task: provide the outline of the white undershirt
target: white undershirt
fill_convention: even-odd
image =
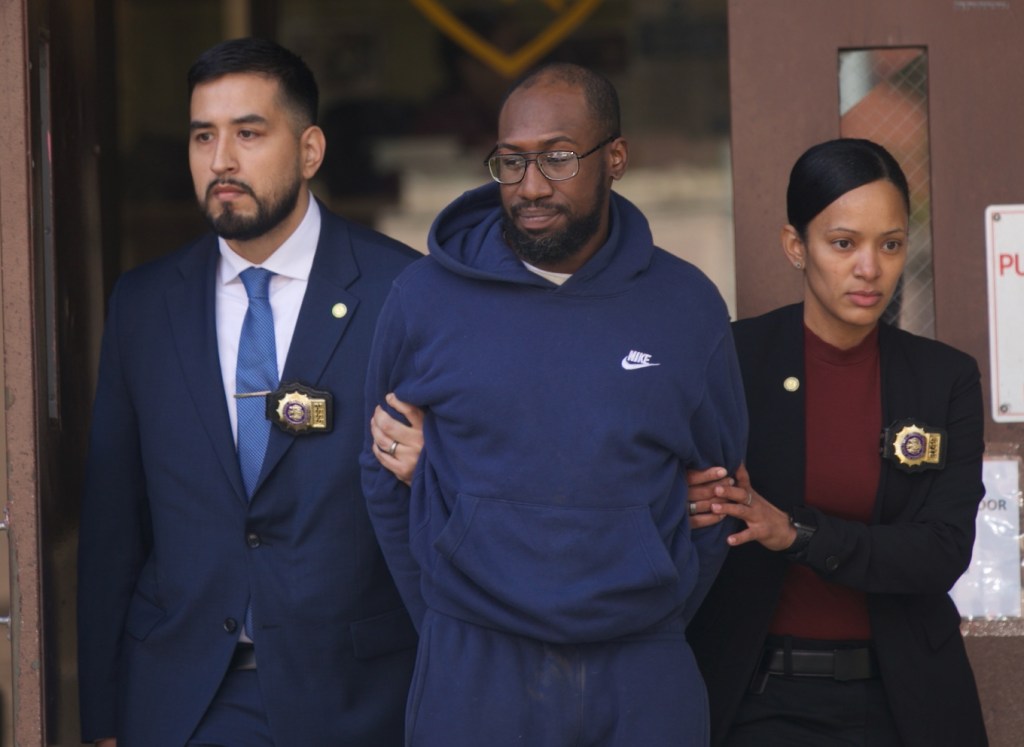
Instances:
[[[261,266],[276,274],[271,278],[269,293],[274,322],[279,378],[283,370],[308,282],[320,233],[321,215],[316,200],[310,195],[308,209],[300,225]],[[235,380],[239,339],[248,304],[248,298],[243,284],[239,277],[241,272],[255,265],[236,254],[223,238],[218,238],[220,257],[218,264],[215,299],[218,348],[224,387],[233,434],[237,443],[237,413]]]
[[[559,286],[565,283],[571,277],[572,273],[563,273],[547,271],[523,261],[522,264],[530,271],[542,277]]]

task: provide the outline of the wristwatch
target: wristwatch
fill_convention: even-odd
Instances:
[[[806,552],[817,527],[813,512],[805,509],[795,508],[789,514],[789,523],[796,531],[796,538],[789,548],[782,551],[784,555],[792,560],[801,560],[806,556]]]

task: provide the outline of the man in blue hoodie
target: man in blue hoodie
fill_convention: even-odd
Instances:
[[[382,466],[397,445],[368,438],[362,460],[364,489],[379,542],[421,636],[406,721],[407,743],[416,747],[567,747],[581,744],[612,747],[678,747],[708,743],[706,695],[683,631],[725,557],[729,527],[688,528],[686,470],[720,464],[735,470],[745,450],[746,410],[725,306],[711,282],[698,269],[654,246],[646,218],[610,187],[626,172],[629,145],[620,134],[617,94],[606,78],[576,65],[556,64],[539,69],[512,87],[501,108],[498,143],[486,161],[495,184],[468,192],[441,212],[430,231],[430,256],[398,277],[380,316],[368,373],[368,403],[382,403],[389,392],[423,410],[425,447],[410,489]]]

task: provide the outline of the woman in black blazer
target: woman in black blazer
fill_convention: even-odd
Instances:
[[[906,263],[909,197],[905,175],[889,153],[871,141],[843,139],[816,145],[801,156],[792,170],[787,196],[788,224],[781,230],[785,257],[804,277],[804,301],[733,325],[744,380],[751,427],[746,467],[733,480],[713,480],[725,470],[691,474],[691,513],[696,527],[731,517],[740,520],[727,561],[689,630],[689,638],[705,676],[711,706],[713,743],[730,747],[786,745],[886,745],[971,747],[988,744],[976,688],[959,629],[960,616],[947,593],[970,562],[978,503],[982,497],[983,411],[978,368],[973,358],[939,342],[918,337],[879,322]]]

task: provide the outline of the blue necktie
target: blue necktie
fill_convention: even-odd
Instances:
[[[269,300],[269,283],[273,273],[261,268],[250,267],[241,273],[240,278],[245,286],[249,301],[240,336],[236,372],[236,394],[248,394],[271,391],[277,388],[278,380],[273,314]],[[248,396],[236,399],[237,415],[237,451],[247,495],[250,499],[262,468],[271,425],[265,414],[265,396]],[[244,626],[247,635],[254,640],[251,599],[246,608]]]
[[[250,300],[244,320],[239,343],[236,373],[236,393],[249,395],[254,393],[274,391],[278,385],[276,350],[273,315],[269,300],[269,282],[273,272],[260,268],[252,267],[239,274]],[[271,425],[265,414],[265,396],[247,396],[236,399],[237,413],[237,451],[247,496],[251,498],[262,467]]]

